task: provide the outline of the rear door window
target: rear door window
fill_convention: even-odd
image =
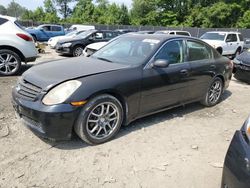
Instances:
[[[188,61],[196,61],[200,60],[211,59],[213,57],[212,54],[212,49],[211,49],[207,46],[204,44],[194,41],[187,41],[188,53]]]
[[[7,22],[9,20],[2,18],[0,18],[0,25],[1,25]]]

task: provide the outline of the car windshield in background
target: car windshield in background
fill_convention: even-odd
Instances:
[[[222,33],[206,33],[200,37],[202,38],[200,39],[211,40],[217,40],[224,41],[226,34]]]
[[[93,58],[101,59],[101,60],[118,63],[120,64],[137,65],[143,64],[148,57],[154,52],[160,43],[160,41],[161,40],[149,38],[151,39],[144,38],[126,37],[121,37],[123,38],[119,38],[108,44],[104,47],[91,56]]]
[[[74,38],[85,38],[89,36],[89,35],[93,33],[93,31],[89,30],[90,31],[78,32]]]

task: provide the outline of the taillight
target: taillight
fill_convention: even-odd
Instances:
[[[16,34],[16,35],[26,41],[33,41],[33,38],[27,35],[19,33]]]

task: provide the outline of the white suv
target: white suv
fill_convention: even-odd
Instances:
[[[207,32],[199,38],[211,45],[213,47],[221,54],[227,56],[235,56],[241,53],[243,49],[244,43],[243,37],[242,37],[241,33],[237,32],[222,32],[216,31],[212,32]]]
[[[161,31],[156,31],[155,34],[163,34],[174,35],[178,35],[191,36],[191,35],[188,31],[176,30],[159,30]]]
[[[25,63],[33,61],[35,61],[37,57],[37,52],[32,36],[22,29],[22,27],[17,23],[15,18],[11,17],[5,16],[0,15],[0,75],[6,75],[4,76],[16,74],[20,69],[21,65],[21,62],[25,62]]]

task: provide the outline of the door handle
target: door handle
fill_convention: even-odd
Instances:
[[[187,75],[188,74],[188,70],[186,69],[184,69],[179,72],[183,75]]]

